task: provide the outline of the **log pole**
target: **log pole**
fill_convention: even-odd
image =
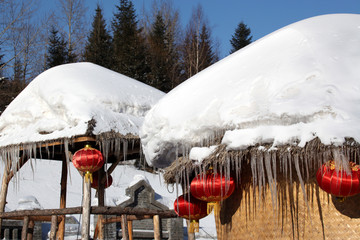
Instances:
[[[65,154],[63,155],[62,164],[61,185],[60,200],[60,209],[65,209],[66,207],[66,200],[67,182],[67,163],[66,159]],[[57,234],[56,239],[60,240],[64,240],[65,226],[65,220],[66,218],[64,217],[59,224]]]
[[[129,220],[131,221],[128,221],[128,230],[129,240],[133,240],[133,221]]]
[[[50,238],[48,239],[52,240],[56,240],[56,236],[57,222],[57,217],[56,215],[52,215],[51,218],[51,223]]]
[[[121,221],[122,235],[122,239],[125,240],[129,240],[128,227],[127,220],[127,216],[128,215],[124,214],[122,215],[121,216]]]
[[[161,240],[160,222],[160,218],[159,215],[155,215],[153,216],[154,232],[154,240]]]
[[[28,231],[27,232],[27,237],[26,239],[28,240],[32,240],[33,238],[34,228],[35,224],[33,220],[29,219]]]
[[[104,207],[105,205],[105,181],[102,181],[103,178],[107,176],[105,176],[104,165],[102,168],[98,170],[98,177],[99,181],[98,186],[98,206],[100,207]],[[105,230],[103,222],[103,215],[99,214],[98,217],[98,223],[100,224],[97,224],[98,228],[98,239],[103,240],[105,239]]]
[[[21,240],[27,240],[27,236],[29,223],[29,217],[27,216],[24,217],[23,225],[22,229]]]
[[[90,220],[91,200],[91,183],[89,179],[86,178],[88,177],[83,177],[83,197],[82,214],[82,218],[81,233],[82,239],[89,239],[90,237]]]
[[[0,196],[0,213],[3,213],[5,208],[6,203],[6,199],[8,188],[8,182],[7,180],[9,172],[9,168],[8,168],[5,163],[3,178],[2,179],[1,191]],[[2,218],[0,218],[0,230],[2,227]]]

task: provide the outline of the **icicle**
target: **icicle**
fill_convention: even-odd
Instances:
[[[124,161],[128,160],[127,159],[127,155],[128,145],[128,141],[127,140],[123,140],[123,149]]]
[[[294,157],[294,161],[295,167],[297,174],[301,187],[304,196],[304,200],[306,204],[309,216],[310,216],[310,222],[311,220],[311,216],[310,207],[308,201],[307,194],[305,190],[305,185],[300,172],[299,161],[299,157],[297,153],[296,153]]]
[[[275,194],[276,194],[274,185],[276,185],[273,178],[271,166],[271,156],[269,152],[268,151],[264,153],[264,158],[266,174],[268,178],[268,181],[270,190],[271,198],[273,209],[274,211],[276,204],[276,200]]]

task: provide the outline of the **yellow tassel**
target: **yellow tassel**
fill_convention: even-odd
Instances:
[[[92,173],[88,171],[86,171],[85,176],[85,182],[88,182],[90,179],[90,183],[93,183]]]
[[[189,228],[189,233],[199,232],[199,221],[197,220],[191,220]]]
[[[211,202],[207,203],[207,214],[209,214],[214,210],[216,212],[218,211],[220,207],[220,203],[218,202]]]

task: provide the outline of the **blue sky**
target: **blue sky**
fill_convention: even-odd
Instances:
[[[193,8],[200,3],[202,6],[205,14],[208,19],[213,32],[213,37],[217,38],[220,43],[220,48],[221,58],[229,54],[230,47],[230,40],[239,22],[243,21],[251,30],[254,41],[278,29],[292,23],[314,16],[333,13],[355,13],[360,14],[360,0],[272,0],[249,0],[245,1],[239,0],[173,0],[173,5],[179,10],[182,24],[186,25],[190,18]],[[99,0],[103,7],[104,13],[107,17],[110,20],[115,9],[115,5],[119,5],[119,0]],[[143,7],[150,9],[152,0],[133,0],[138,15],[140,14]],[[88,7],[91,13],[97,1],[90,1],[95,3]]]
[[[220,53],[222,58],[228,55],[230,48],[230,40],[239,22],[243,21],[252,31],[253,40],[258,39],[280,28],[303,19],[319,15],[334,13],[353,13],[360,14],[360,0],[264,0],[249,0],[245,1],[239,0],[173,0],[173,5],[180,11],[180,19],[184,27],[187,24],[190,18],[193,8],[200,4],[202,5],[205,14],[212,29],[213,37],[218,39],[220,43]],[[115,5],[119,5],[119,0],[86,0],[89,8],[88,10],[93,16],[97,1],[103,6],[104,13],[106,16],[107,20],[111,20],[115,9]],[[151,9],[152,0],[133,0],[136,10],[137,15],[140,15],[143,8],[147,9]]]

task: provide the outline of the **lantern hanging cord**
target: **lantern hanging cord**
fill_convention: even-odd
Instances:
[[[90,183],[93,183],[93,179],[92,174],[90,171],[86,171],[85,176],[85,182],[88,182],[90,179]]]

